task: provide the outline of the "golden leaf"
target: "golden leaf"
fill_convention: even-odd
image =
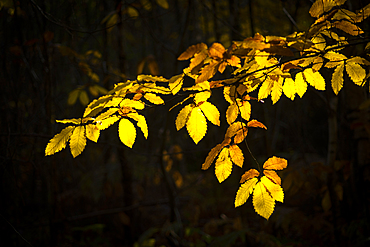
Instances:
[[[253,193],[253,205],[256,212],[258,214],[266,219],[269,219],[274,210],[275,205],[275,201],[270,195],[266,188],[261,181],[255,185]]]
[[[96,126],[95,124],[90,124],[86,125],[86,137],[90,140],[96,142],[98,141],[100,135],[100,131]]]
[[[236,104],[232,104],[227,108],[226,115],[226,119],[228,124],[231,125],[237,118],[239,112],[238,105]]]
[[[70,119],[56,120],[57,123],[65,123],[63,124],[68,123],[72,123],[78,125],[82,123],[81,118],[77,119]]]
[[[75,126],[69,126],[65,128],[61,131],[61,132],[57,134],[50,140],[45,149],[45,156],[52,155],[60,151],[66,147],[66,144],[72,134],[72,133],[75,128]]]
[[[279,78],[276,82],[275,80],[271,89],[271,98],[274,105],[280,98],[282,93],[283,78],[279,76]]]
[[[277,173],[275,172],[277,171],[271,170],[264,170],[263,172],[266,177],[267,177],[275,183],[281,185],[281,179]]]
[[[72,135],[71,135],[69,144],[70,144],[71,153],[74,158],[81,154],[84,149],[86,145],[86,139],[85,126],[78,126],[74,128]]]
[[[202,169],[205,170],[206,170],[210,167],[212,163],[219,153],[224,146],[222,144],[218,144],[213,148],[211,150],[208,154],[205,161],[202,165]]]
[[[232,86],[225,86],[223,90],[224,97],[227,102],[231,104],[234,104],[236,101],[236,88],[233,84]]]
[[[198,65],[201,66],[204,61],[207,57],[208,56],[207,51],[208,50],[205,50],[201,51],[201,52],[194,55],[194,56],[195,57],[190,60],[189,69],[192,70],[198,66]]]
[[[251,104],[247,101],[238,101],[239,110],[242,118],[248,121],[250,119],[251,113]]]
[[[194,101],[196,104],[207,101],[208,97],[209,99],[211,95],[211,91],[209,90],[205,91],[203,91],[195,94]]]
[[[312,69],[314,72],[318,71],[322,68],[324,60],[322,57],[318,56],[314,59],[312,67]]]
[[[296,88],[294,80],[291,78],[285,78],[284,85],[283,83],[283,88],[282,88],[285,95],[292,100],[294,100],[296,92]]]
[[[215,174],[220,184],[221,183],[229,177],[232,171],[232,161],[231,161],[228,148],[223,148],[219,154],[218,158],[215,163]]]
[[[281,170],[287,167],[287,160],[283,158],[279,158],[279,157],[274,156],[270,158],[264,163],[263,168],[266,169]]]
[[[185,126],[185,125],[188,120],[189,115],[192,110],[194,106],[192,104],[188,104],[190,105],[186,105],[183,109],[181,109],[177,117],[175,122],[176,126],[176,128],[178,131]]]
[[[240,129],[236,132],[234,139],[234,143],[238,143],[237,144],[242,142],[246,137],[248,132],[248,128],[246,127],[244,127]]]
[[[231,159],[235,165],[236,165],[242,168],[244,162],[244,158],[242,150],[236,145],[234,144],[229,147],[229,151]]]
[[[307,84],[303,77],[303,72],[298,72],[296,75],[295,80],[295,84],[297,93],[301,98],[304,95],[307,90]]]
[[[117,108],[108,108],[108,110],[102,113],[98,116],[95,118],[95,122],[98,122],[109,117],[110,117],[118,111],[121,109]]]
[[[337,28],[353,36],[357,36],[357,35],[365,33],[358,27],[358,26],[345,20],[341,20],[343,21],[338,21],[333,23],[333,27]]]
[[[339,6],[344,4],[346,0],[316,0],[309,10],[310,15],[317,18],[318,17],[324,13],[329,11],[334,7]]]
[[[270,93],[274,83],[274,81],[268,78],[262,83],[262,84],[259,90],[258,95],[258,100],[264,99],[267,98]]]
[[[213,59],[222,59],[225,52],[226,51],[223,45],[219,43],[213,43],[211,47],[208,50],[208,55]]]
[[[144,75],[142,74],[137,76],[137,81],[155,82],[168,82],[169,80],[161,76],[149,75]]]
[[[258,179],[256,178],[251,178],[251,179],[241,185],[238,190],[236,195],[234,204],[236,208],[237,207],[242,205],[246,202],[250,195],[252,193],[255,186],[258,181]]]
[[[137,113],[130,113],[126,116],[137,121],[137,125],[141,130],[145,138],[147,139],[148,135],[148,128],[145,117]]]
[[[246,127],[246,125],[244,123],[240,122],[235,122],[231,124],[228,128],[225,135],[225,140],[227,137],[230,138],[236,135],[239,130],[241,130],[241,129]]]
[[[197,77],[196,82],[196,83],[200,83],[208,80],[213,77],[216,73],[220,64],[220,62],[213,60],[212,61],[212,62],[204,67],[201,71],[201,74]]]
[[[181,89],[183,84],[184,78],[184,74],[179,74],[181,75],[174,76],[169,79],[169,86],[171,91],[173,95],[177,94]]]
[[[204,137],[207,131],[207,124],[206,119],[204,115],[199,107],[195,107],[190,113],[188,119],[186,123],[186,127],[190,136],[196,144],[198,144],[200,140]]]
[[[186,51],[181,54],[178,58],[178,60],[187,60],[194,56],[194,54],[201,52],[202,50],[206,50],[207,49],[207,45],[203,43],[198,43],[200,44],[193,45],[188,48],[187,49]]]
[[[344,66],[344,62],[341,62],[339,66],[336,67],[332,76],[332,80],[331,85],[334,92],[337,95],[342,88],[343,87],[343,83],[344,77],[343,79]]]
[[[199,106],[202,111],[206,117],[211,123],[215,125],[220,126],[220,118],[219,120],[220,114],[216,106],[215,106],[209,102],[204,102]]]
[[[256,120],[252,120],[247,123],[247,127],[256,127],[263,128],[267,130],[267,127],[262,123]]]
[[[260,181],[265,187],[273,199],[277,201],[282,202],[284,201],[284,193],[282,188],[280,185],[273,182],[267,177],[265,176],[263,176]]]
[[[118,128],[118,134],[120,139],[122,143],[131,148],[135,142],[136,136],[136,129],[132,122],[125,118],[122,118],[119,123]]]
[[[306,81],[307,82],[316,89],[319,90],[325,90],[325,80],[322,76],[318,71],[314,72],[313,71],[311,68],[309,68],[303,71],[303,73],[304,77]]]
[[[145,105],[143,102],[129,99],[125,98],[127,99],[123,99],[120,104],[121,107],[126,106],[126,107],[130,107],[141,110],[144,109]]]
[[[83,117],[90,116],[94,116],[98,113],[104,109],[104,105],[112,99],[114,97],[111,95],[104,95],[99,98],[94,100],[86,107],[84,112]]]
[[[359,64],[355,63],[346,63],[345,67],[348,74],[352,81],[357,85],[362,86],[364,80],[366,76],[366,72]]]
[[[169,8],[169,4],[168,4],[167,0],[156,0],[157,4],[161,7],[165,9],[168,9]]]
[[[250,169],[244,173],[241,178],[240,183],[243,183],[248,180],[259,176],[259,172],[255,169]]]
[[[164,103],[163,99],[159,96],[153,93],[146,93],[144,96],[144,98],[148,100],[150,102],[154,104],[160,105],[158,104],[164,104]]]
[[[107,118],[106,118],[100,121],[96,121],[96,127],[101,130],[103,130],[114,124],[114,123],[120,119],[118,116],[112,116]]]

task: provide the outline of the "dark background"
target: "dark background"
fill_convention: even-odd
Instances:
[[[234,166],[232,175],[220,185],[214,174],[214,166],[204,172],[200,168],[210,149],[223,140],[226,122],[224,115],[227,105],[222,98],[222,92],[216,90],[211,100],[221,111],[221,128],[208,123],[208,134],[198,145],[194,144],[184,129],[177,133],[174,122],[181,105],[167,112],[180,99],[176,98],[164,105],[143,111],[149,126],[149,137],[146,141],[140,132],[132,150],[119,143],[116,125],[102,132],[98,143],[89,142],[84,152],[73,160],[69,148],[52,156],[44,157],[44,150],[49,140],[64,127],[54,120],[81,116],[87,99],[91,100],[100,96],[97,85],[108,90],[117,82],[136,78],[138,73],[163,75],[167,78],[180,73],[187,63],[175,60],[188,46],[201,42],[210,45],[217,40],[227,48],[233,40],[241,40],[258,32],[264,35],[286,35],[296,31],[306,31],[313,21],[308,12],[312,2],[304,0],[246,0],[242,1],[190,0],[144,1],[68,0],[58,1],[36,0],[10,1],[0,0],[0,81],[1,85],[0,152],[0,246],[279,246],[367,246],[370,240],[369,215],[370,144],[369,97],[368,83],[362,89],[345,78],[344,88],[336,98],[331,90],[319,92],[310,88],[304,97],[292,101],[283,96],[277,104],[252,102],[252,117],[264,123],[269,130],[253,129],[248,133],[247,143],[260,164],[273,155],[288,159],[288,168],[281,172],[285,194],[285,204],[278,203],[271,218],[267,221],[255,213],[250,199],[241,207],[234,209],[234,201],[241,174],[248,169],[257,167],[245,145],[241,145],[245,158],[243,170]],[[364,6],[369,2],[349,0],[344,6],[353,11]],[[345,55],[362,55],[363,45],[346,49]],[[361,26],[368,33],[369,27],[367,19]],[[329,86],[330,72],[324,73]],[[167,1],[169,8],[159,5]]]

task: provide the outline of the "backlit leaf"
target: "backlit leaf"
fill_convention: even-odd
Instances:
[[[158,104],[164,104],[164,103],[163,99],[159,96],[153,93],[146,93],[144,96],[144,98],[148,100],[150,102],[154,104],[160,105]]]
[[[338,66],[336,67],[332,76],[332,80],[331,85],[334,92],[337,95],[342,88],[343,86],[343,80],[344,80],[343,76],[344,68],[344,62],[343,62]]]
[[[202,50],[206,50],[207,49],[207,45],[203,43],[198,43],[200,44],[193,45],[188,48],[187,49],[186,51],[181,54],[178,58],[178,60],[187,60],[194,56],[194,54],[201,52]]]
[[[266,188],[261,181],[255,185],[253,193],[253,205],[256,212],[256,213],[260,215],[266,219],[269,219],[274,210],[275,205],[275,201],[270,195]]]
[[[80,89],[75,89],[69,93],[68,99],[67,101],[68,105],[73,105],[75,104],[80,93]]]
[[[196,78],[196,83],[198,83],[209,80],[211,78],[215,75],[218,69],[218,67],[220,64],[220,62],[216,61],[213,60],[212,62],[204,67],[203,68],[201,71],[201,73],[197,79]]]
[[[106,118],[100,121],[97,121],[96,123],[96,127],[101,130],[103,130],[107,128],[112,125],[120,119],[118,116],[113,116]]]
[[[235,122],[231,124],[228,128],[225,135],[225,139],[227,137],[231,138],[237,134],[237,132],[241,130],[241,129],[246,127],[246,125],[244,123],[240,122]]]
[[[162,8],[167,9],[169,8],[169,4],[168,4],[167,0],[156,0],[157,4],[162,7]]]
[[[242,168],[244,162],[244,158],[242,150],[236,145],[234,144],[229,147],[229,151],[231,159],[235,165],[236,165]]]
[[[177,94],[181,89],[183,84],[184,76],[184,74],[179,74],[181,75],[174,76],[169,79],[169,86],[171,91],[173,95]]]
[[[81,122],[81,118],[77,119],[70,119],[56,120],[57,123],[65,123],[63,124],[67,123],[71,123],[76,124],[76,125],[81,124],[82,120]]]
[[[85,90],[81,90],[80,95],[79,93],[79,97],[80,103],[84,106],[89,104],[89,98],[87,92]]]
[[[281,185],[281,179],[276,172],[277,171],[271,170],[264,170],[263,172],[266,177],[267,177],[275,183]]]
[[[258,179],[256,178],[252,178],[241,185],[238,190],[236,195],[234,204],[236,208],[237,207],[242,205],[246,202],[250,195],[252,193],[255,186],[258,181]]]
[[[258,100],[264,99],[267,98],[270,93],[274,83],[272,80],[268,79],[266,79],[262,84],[259,90],[258,95]]]
[[[144,109],[145,105],[143,102],[129,99],[123,99],[121,103],[120,104],[121,108],[122,106],[129,107],[130,107],[141,110]]]
[[[296,89],[297,93],[301,98],[304,95],[307,90],[307,84],[303,77],[303,73],[301,72],[300,72],[296,74],[295,81]]]
[[[316,0],[309,10],[310,15],[313,17],[318,17],[324,13],[329,11],[334,7],[338,6],[343,5],[346,0]]]
[[[252,120],[247,123],[247,127],[256,127],[263,128],[267,130],[267,127],[262,123],[256,120]]]
[[[118,134],[120,139],[122,143],[131,148],[135,142],[136,136],[136,129],[132,122],[125,118],[122,118],[119,123],[118,128]]]
[[[247,101],[242,101],[240,102],[238,101],[239,110],[242,118],[248,121],[250,119],[251,113],[251,104]]]
[[[194,100],[197,105],[198,103],[207,101],[208,97],[209,99],[211,95],[211,91],[207,91],[209,90],[201,92],[195,94]]]
[[[205,161],[202,165],[202,169],[205,170],[209,168],[221,150],[224,146],[222,144],[218,144],[213,148],[211,150],[208,154]]]
[[[188,120],[186,124],[187,129],[190,136],[196,144],[204,137],[207,131],[207,124],[206,119],[203,113],[199,107],[196,107],[190,112]]]
[[[229,149],[227,148],[223,148],[220,153],[215,163],[215,174],[219,182],[220,183],[221,183],[230,176],[230,175],[232,171],[232,164],[229,153]]]
[[[366,72],[359,64],[355,63],[346,63],[345,67],[348,74],[352,81],[356,84],[362,86],[362,84],[366,76]]]
[[[259,176],[259,172],[255,169],[250,169],[244,173],[241,178],[240,183],[243,183],[248,180]]]
[[[71,153],[74,158],[81,154],[84,149],[86,145],[86,139],[85,126],[77,126],[73,131],[73,132],[70,139],[70,145]]]
[[[282,88],[285,95],[292,100],[294,100],[296,92],[296,88],[294,80],[291,78],[285,78],[285,80]]]
[[[278,77],[280,78],[276,81],[275,80],[271,90],[271,99],[274,105],[280,98],[282,93],[283,78],[282,77]]]
[[[261,179],[261,182],[266,188],[274,200],[281,202],[285,201],[284,200],[284,193],[282,188],[280,185],[273,182],[268,178],[265,176],[264,175]]]
[[[316,89],[319,90],[325,90],[325,80],[319,72],[312,72],[314,71],[310,68],[309,68],[305,70],[304,69],[303,73],[305,80],[312,86]]]
[[[215,106],[209,102],[204,102],[199,106],[202,111],[208,120],[215,125],[220,126],[220,114],[216,106]]]
[[[60,151],[66,147],[66,144],[72,134],[72,133],[75,128],[75,126],[69,126],[65,128],[61,131],[61,132],[55,135],[49,142],[46,147],[45,152],[45,156],[52,155],[55,153]]]
[[[352,23],[345,20],[341,20],[343,21],[338,21],[333,23],[333,26],[353,36],[357,36],[357,35],[365,33],[358,27],[358,26]]]
[[[225,100],[231,104],[234,104],[236,101],[236,88],[233,84],[232,86],[225,86],[223,90],[223,95],[224,93]]]
[[[219,43],[213,43],[211,47],[208,50],[209,57],[213,58],[214,59],[222,59],[225,52],[226,51],[223,45]]]
[[[141,130],[145,138],[149,137],[148,136],[148,128],[145,117],[137,113],[130,113],[126,116],[137,121],[137,125]]]
[[[96,142],[98,141],[100,135],[100,131],[96,126],[95,124],[90,124],[86,125],[86,137],[90,140]]]
[[[287,167],[287,160],[283,158],[279,158],[279,157],[274,156],[270,158],[264,163],[263,168],[266,169],[277,170],[281,170]]]
[[[185,126],[185,125],[188,120],[189,115],[192,110],[194,106],[190,104],[188,105],[187,105],[182,109],[180,111],[177,117],[175,122],[176,126],[176,128],[178,131]]]
[[[233,123],[237,118],[239,112],[238,105],[236,104],[231,104],[227,109],[226,114],[226,118],[227,122],[229,125]]]
[[[248,128],[246,127],[242,127],[244,128],[239,129],[235,135],[234,139],[234,143],[238,143],[237,144],[242,142],[246,137],[248,132]]]

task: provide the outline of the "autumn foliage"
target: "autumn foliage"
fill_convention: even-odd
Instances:
[[[332,90],[336,95],[341,91],[346,75],[355,85],[364,86],[370,74],[368,69],[370,62],[361,56],[350,57],[342,53],[345,48],[351,45],[350,37],[358,37],[365,32],[357,25],[370,15],[370,4],[354,13],[341,7],[346,0],[317,0],[310,9],[310,15],[317,19],[306,32],[294,33],[285,37],[273,36],[264,36],[258,33],[241,41],[234,41],[230,47],[226,48],[220,43],[214,43],[209,47],[203,43],[190,46],[179,56],[177,60],[189,60],[189,65],[181,73],[168,79],[160,76],[150,75],[140,75],[134,80],[117,83],[114,88],[105,95],[94,100],[87,105],[81,118],[60,120],[56,122],[69,125],[51,139],[45,150],[45,155],[52,155],[69,145],[73,157],[80,155],[85,148],[88,140],[97,142],[101,132],[116,123],[118,124],[118,136],[122,143],[131,149],[134,145],[138,130],[146,139],[149,133],[146,119],[140,112],[146,108],[171,103],[171,111],[178,111],[174,123],[178,131],[185,127],[191,139],[197,144],[207,135],[208,124],[220,126],[220,119],[225,119],[228,125],[223,141],[210,150],[202,166],[203,170],[209,169],[214,163],[216,176],[220,184],[230,176],[234,165],[244,169],[244,155],[239,145],[246,142],[247,133],[254,128],[268,129],[263,123],[251,118],[253,102],[258,104],[270,96],[273,105],[284,95],[293,101],[297,96],[303,97],[309,86],[317,90]],[[287,167],[287,160],[275,156],[267,159],[262,168],[249,168],[241,178],[241,184],[236,193],[235,207],[242,206],[252,196],[253,205],[256,212],[267,220],[274,211],[275,203],[284,201],[284,192],[281,186],[281,180],[277,172]],[[222,88],[225,101],[229,104],[225,112],[220,112],[217,106],[209,101],[214,90]],[[187,96],[182,102],[165,101],[179,94]],[[219,80],[215,79],[216,74],[223,74],[226,70],[231,72],[231,77]],[[184,87],[184,79],[192,79],[193,85]],[[328,80],[322,75],[327,70],[332,77]],[[368,42],[365,52],[370,48]]]

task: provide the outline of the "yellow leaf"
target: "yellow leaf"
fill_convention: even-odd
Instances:
[[[274,210],[275,205],[275,201],[270,195],[260,180],[255,186],[253,193],[253,205],[256,212],[256,213],[260,215],[266,219],[269,219]]]
[[[277,170],[281,170],[287,167],[287,160],[283,158],[279,158],[279,157],[274,156],[270,158],[264,163],[263,168],[266,169]]]
[[[247,127],[256,127],[263,128],[267,130],[267,127],[263,124],[260,122],[256,120],[252,120],[247,123]]]
[[[188,48],[187,49],[186,51],[181,54],[178,58],[178,60],[187,60],[194,56],[194,54],[201,52],[202,50],[206,50],[207,49],[207,45],[203,43],[198,43],[200,44],[193,45]]]
[[[154,104],[158,104],[156,105],[162,104],[164,103],[163,99],[159,96],[153,93],[146,93],[144,96],[144,98],[148,100],[150,102]]]
[[[84,106],[89,104],[89,98],[87,92],[85,90],[81,90],[79,97],[80,103]]]
[[[196,83],[200,83],[208,80],[213,77],[216,73],[221,62],[213,60],[212,60],[210,64],[206,65],[201,71],[201,74],[197,77],[196,82]]]
[[[244,123],[240,122],[235,122],[231,124],[228,128],[225,135],[225,138],[230,138],[236,135],[239,130],[241,130],[241,129],[246,127],[246,125]]]
[[[276,82],[275,80],[271,89],[271,98],[274,105],[280,98],[282,93],[283,78],[279,76],[279,78]]]
[[[215,106],[209,102],[204,102],[199,106],[202,111],[208,120],[215,125],[220,126],[220,118],[219,120],[220,114],[216,106]]]
[[[334,7],[338,6],[343,5],[346,0],[316,0],[309,10],[310,15],[313,17],[318,17],[324,13],[329,11]]]
[[[236,101],[236,88],[233,84],[232,86],[225,86],[223,90],[223,92],[225,100],[231,104],[234,104]]]
[[[275,172],[277,171],[271,170],[264,170],[263,172],[266,177],[267,177],[275,183],[281,185],[281,179],[277,173]]]
[[[100,131],[96,126],[95,124],[90,124],[86,125],[86,137],[90,140],[96,142],[98,141],[100,135]]]
[[[127,7],[127,12],[130,17],[135,18],[139,16],[139,12],[134,8],[130,6]]]
[[[259,90],[258,95],[258,100],[264,99],[267,98],[270,93],[273,86],[273,80],[267,78],[262,84]]]
[[[232,164],[229,153],[229,149],[227,148],[223,148],[220,153],[215,163],[215,174],[219,182],[220,183],[221,183],[230,176],[230,175],[232,171]]]
[[[318,56],[318,58],[317,56],[313,62],[312,69],[315,73],[315,71],[319,71],[322,68],[324,60],[322,57]]]
[[[196,104],[200,104],[199,103],[207,101],[208,97],[209,99],[211,95],[211,91],[207,91],[209,90],[201,92],[195,94],[194,101]]]
[[[210,167],[212,163],[219,153],[223,147],[223,145],[222,144],[218,144],[213,148],[211,150],[208,154],[205,161],[202,165],[202,169],[205,170],[206,170]]]
[[[103,130],[114,124],[114,123],[120,119],[118,116],[111,116],[109,117],[104,119],[100,121],[96,121],[96,127],[101,130]]]
[[[346,63],[345,67],[348,74],[352,81],[357,85],[362,86],[364,80],[366,76],[366,72],[359,64],[355,63]]]
[[[204,137],[207,131],[207,124],[206,119],[204,115],[199,107],[195,107],[190,113],[187,121],[186,124],[187,129],[190,136],[196,144]]]
[[[125,118],[122,118],[119,123],[118,130],[119,137],[122,143],[131,148],[135,142],[136,136],[136,130],[132,122]]]
[[[81,118],[77,119],[70,119],[56,120],[57,123],[65,123],[63,124],[67,123],[70,123],[77,124],[77,125],[81,123],[81,121],[82,123]]]
[[[344,55],[343,54],[331,51],[328,52],[323,56],[327,59],[331,61],[343,61],[347,59],[348,58]]]
[[[148,135],[148,128],[145,117],[137,113],[130,113],[126,116],[129,117],[134,120],[137,121],[137,125],[141,130],[145,138],[147,139]]]
[[[259,176],[259,172],[255,169],[250,169],[244,173],[241,178],[240,183],[243,183],[248,180]]]
[[[257,178],[253,178],[249,180],[241,185],[238,190],[235,199],[235,203],[234,201],[235,207],[237,207],[243,205],[247,200],[252,192],[258,180]]]
[[[250,119],[251,113],[251,104],[247,101],[238,101],[239,110],[242,118],[248,121]]]
[[[331,85],[334,92],[337,95],[342,88],[343,87],[343,83],[344,77],[343,79],[344,66],[344,62],[341,62],[339,66],[336,67],[332,76],[332,80]]]
[[[358,27],[358,26],[352,23],[345,20],[341,20],[343,21],[338,21],[333,23],[333,27],[337,28],[353,36],[357,36],[357,35],[365,33]]]
[[[303,73],[301,72],[300,72],[296,74],[295,81],[296,89],[297,93],[301,98],[304,95],[307,90],[307,84],[303,77]]]
[[[246,127],[239,129],[235,135],[234,139],[234,143],[238,143],[237,144],[242,142],[246,137],[248,132],[248,128]]]
[[[283,190],[280,185],[273,182],[268,178],[265,176],[264,175],[261,179],[261,182],[265,187],[270,194],[273,199],[277,201],[282,202],[284,201],[284,194]]]
[[[189,69],[192,73],[195,73],[199,71],[200,67],[201,66],[202,66],[204,61],[207,57],[208,55],[207,50],[204,50],[200,52],[195,54],[193,58],[190,60]],[[194,68],[196,68],[197,69],[193,71]]]
[[[305,70],[304,69],[303,73],[305,80],[312,86],[316,89],[319,90],[325,90],[325,80],[319,72],[313,72],[312,68],[309,68]]]
[[[242,168],[244,162],[244,158],[242,150],[236,145],[234,144],[229,147],[229,151],[231,159],[235,165],[236,165]]]
[[[167,0],[156,0],[157,4],[161,7],[165,9],[168,9],[169,8],[169,4],[168,4]]]
[[[169,79],[169,86],[171,91],[173,95],[177,94],[181,89],[183,84],[184,78],[184,74],[179,74],[181,75],[174,76]]]
[[[90,116],[95,116],[95,115],[105,108],[102,107],[114,97],[111,95],[104,95],[99,98],[94,100],[86,107],[84,112],[83,117]],[[97,108],[98,110],[98,112],[96,114],[95,111]]]
[[[141,110],[144,109],[145,105],[143,102],[135,100],[127,99],[128,98],[124,99],[123,99],[120,104],[121,107],[125,106],[126,107],[130,107]]]
[[[72,134],[72,133],[75,128],[75,126],[69,126],[65,128],[61,131],[61,132],[55,135],[49,142],[46,147],[45,152],[45,156],[52,155],[55,153],[60,151],[66,147],[66,144]]]
[[[291,78],[285,78],[284,85],[283,83],[283,88],[282,88],[285,95],[292,100],[294,100],[296,92],[296,88],[294,80]]]
[[[177,117],[175,122],[176,126],[176,128],[178,131],[185,126],[185,125],[188,120],[189,115],[192,110],[194,106],[192,104],[188,104],[190,105],[186,105],[183,109],[181,109]]]
[[[227,108],[226,115],[226,119],[229,125],[231,125],[237,118],[239,112],[238,105],[236,104],[232,104]]]
[[[73,131],[73,132],[70,139],[70,147],[72,155],[74,158],[81,154],[84,149],[86,145],[86,139],[85,126],[77,126]]]
[[[80,89],[76,89],[72,91],[69,94],[68,99],[67,101],[68,105],[73,105],[75,104],[80,93]]]

